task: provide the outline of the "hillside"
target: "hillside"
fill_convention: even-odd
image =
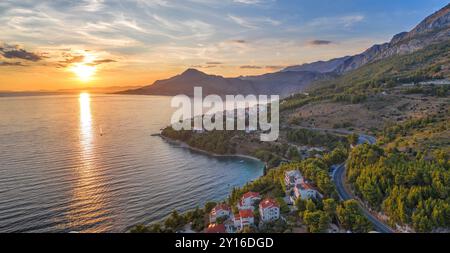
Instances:
[[[151,85],[118,93],[123,94],[154,95],[172,95],[185,94],[189,96],[193,96],[193,87],[201,86],[205,95],[214,94],[222,95],[235,94],[255,94],[278,95],[285,97],[310,89],[326,86],[332,81],[338,89],[350,83],[355,88],[379,87],[384,83],[391,85],[396,83],[448,77],[450,65],[448,60],[449,56],[450,24],[450,4],[429,16],[409,32],[403,32],[395,35],[391,41],[380,45],[375,45],[360,54],[338,58],[327,61],[321,61],[295,66],[288,67],[279,72],[255,76],[228,78],[216,75],[209,75],[195,69],[189,69],[181,74],[165,80],[159,80]],[[410,54],[420,51],[411,58]],[[369,68],[359,69],[367,65],[371,66]],[[338,75],[342,76],[334,79]]]
[[[234,78],[227,78],[216,75],[209,75],[195,69],[189,69],[181,74],[165,80],[156,81],[154,84],[137,89],[120,92],[120,94],[157,95],[173,95],[184,94],[189,96],[193,96],[194,87],[203,87],[203,95],[215,94],[223,96],[241,94],[245,95],[249,94],[264,95],[277,95],[285,97],[294,93],[303,91],[311,82],[328,78],[333,75],[305,71],[301,72],[284,72],[272,73],[259,76],[253,76]]]
[[[388,43],[373,46],[361,54],[352,57],[346,60],[336,71],[342,73],[354,70],[368,63],[398,55],[404,55],[412,53],[434,44],[438,44],[450,40],[450,4],[428,17],[409,32],[403,32],[394,36],[392,40]]]
[[[334,59],[327,61],[323,61],[297,66],[288,67],[286,70],[293,71],[302,71],[333,72],[341,74],[357,69],[367,64],[394,56],[410,54],[434,44],[438,44],[450,40],[450,4],[449,4],[425,19],[413,29],[408,32],[403,32],[394,36],[390,42],[372,46],[362,53],[353,56]]]
[[[164,136],[182,141],[193,147],[221,154],[243,154],[255,156],[266,162],[270,173],[274,173],[287,166],[298,167],[297,161],[302,160],[304,162],[322,160],[329,165],[342,163],[347,158],[347,181],[354,193],[364,205],[397,231],[420,232],[448,232],[450,228],[449,182],[450,156],[450,119],[449,80],[436,78],[448,77],[448,72],[443,65],[448,65],[448,43],[438,44],[408,55],[391,57],[350,72],[336,79],[320,83],[320,88],[311,90],[310,95],[296,95],[282,101],[281,124],[280,138],[277,142],[265,143],[259,141],[258,132],[248,133],[241,131],[218,131],[199,133],[188,131],[177,132],[167,127],[163,132]],[[373,145],[361,145],[353,149],[348,149],[349,142],[353,142],[350,133],[366,133],[377,137],[377,143]],[[328,171],[314,163],[307,168]],[[388,85],[385,79],[394,81]],[[323,158],[306,159],[319,156]],[[320,182],[316,177],[313,181]],[[381,84],[372,86],[366,84]]]

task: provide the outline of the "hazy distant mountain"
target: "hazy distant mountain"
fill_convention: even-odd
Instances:
[[[224,95],[231,94],[250,94],[255,92],[252,82],[239,79],[240,78],[225,78],[221,76],[213,75],[209,75],[195,69],[189,69],[181,74],[165,80],[159,80],[150,85],[138,89],[128,90],[120,93],[129,94],[162,95],[171,95],[184,94],[189,96],[193,96],[194,87],[203,87],[203,95],[214,94]]]
[[[328,77],[329,75],[311,72],[282,72],[267,74],[259,76],[253,76],[233,78],[227,78],[215,75],[209,75],[195,69],[189,69],[181,74],[165,80],[156,81],[154,84],[137,89],[129,90],[119,93],[124,94],[161,95],[171,95],[184,94],[189,96],[193,96],[194,87],[203,87],[203,95],[214,94],[223,95],[244,94],[242,95],[252,94],[261,95],[259,94],[278,95],[285,97],[293,93],[302,91],[309,84],[313,81]]]
[[[194,69],[189,69],[177,76],[164,80],[157,81],[152,85],[119,93],[124,94],[169,95],[184,94],[193,96],[193,87],[198,86],[203,87],[203,94],[216,94],[220,95],[235,94],[276,94],[284,97],[294,93],[303,91],[312,83],[317,80],[324,79],[328,79],[336,75],[345,73],[359,68],[365,64],[397,55],[403,55],[415,52],[430,45],[436,44],[450,40],[450,3],[448,5],[427,18],[409,32],[400,33],[394,36],[391,42],[373,46],[362,53],[357,55],[338,58],[327,61],[321,61],[300,65],[288,67],[279,72],[256,76],[252,76],[233,78],[227,78],[215,75],[209,75]]]
[[[253,76],[241,77],[242,80],[250,81],[254,84],[257,94],[278,94],[283,97],[296,93],[300,92],[306,89],[309,85],[315,81],[320,80],[328,79],[335,76],[332,74],[326,74],[317,72],[303,71],[286,71],[280,72],[266,74],[257,76]]]
[[[337,58],[327,61],[321,61],[299,65],[291,66],[286,68],[282,70],[282,72],[291,71],[307,71],[323,73],[327,73],[335,71],[336,69],[348,59],[351,57],[349,56],[344,56],[346,57]]]

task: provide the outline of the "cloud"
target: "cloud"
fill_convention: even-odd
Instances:
[[[266,5],[271,4],[277,1],[275,0],[234,0],[232,1],[239,4],[250,5]]]
[[[247,18],[237,16],[229,14],[228,17],[230,19],[239,25],[245,28],[252,29],[259,29],[259,28],[267,26],[267,25],[276,26],[280,25],[281,23],[280,21],[272,19],[272,18],[265,17]]]
[[[326,40],[311,40],[313,41],[309,41],[308,44],[311,45],[328,45],[333,43],[332,41]]]
[[[236,23],[241,26],[247,28],[252,29],[254,29],[259,28],[253,24],[249,21],[243,18],[236,16],[232,15],[228,15],[229,18]]]
[[[63,61],[58,62],[61,64],[68,65],[75,63],[79,63],[84,61],[84,55],[81,55],[73,56],[69,54],[65,55],[68,57]]]
[[[101,59],[90,61],[92,60],[86,60],[86,56],[84,55],[80,55],[64,52],[63,51],[62,56],[65,60],[58,61],[57,67],[68,67],[68,66],[73,64],[82,63],[89,66],[95,66],[103,64],[118,62],[116,60],[110,59]],[[88,49],[84,51],[88,52]]]
[[[224,63],[221,62],[211,61],[213,62],[206,62],[207,65],[220,65]]]
[[[89,65],[98,65],[108,63],[114,63],[118,61],[111,59],[103,59],[101,60],[96,60],[92,63]]]
[[[259,0],[234,0],[235,3],[247,4],[251,5],[252,4],[258,4],[262,2]]]
[[[0,66],[17,66],[24,67],[27,65],[22,64],[24,63],[18,62],[0,62]]]
[[[243,65],[245,66],[240,66],[241,69],[261,69],[264,67],[253,65]]]
[[[343,27],[348,28],[364,20],[365,16],[361,15],[357,14],[359,15],[350,15],[335,17],[323,17],[314,19],[306,25],[310,27],[323,28]]]
[[[0,53],[4,58],[11,59],[20,59],[35,62],[42,60],[42,56],[32,52],[29,52],[23,49],[19,48],[20,47],[16,45],[14,46],[9,45],[5,45],[1,47],[0,48]]]
[[[214,68],[217,66],[213,65],[194,65],[190,67],[192,68],[201,69]]]
[[[246,44],[247,42],[247,41],[242,39],[238,39],[236,40],[232,40],[229,42],[241,44]]]
[[[277,70],[285,68],[287,66],[275,65],[271,65],[269,66],[265,66],[266,69],[275,70]]]

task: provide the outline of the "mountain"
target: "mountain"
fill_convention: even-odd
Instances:
[[[321,61],[299,65],[291,66],[286,68],[282,70],[282,72],[291,71],[307,71],[323,73],[327,73],[335,71],[338,67],[351,57],[349,56],[344,56],[346,57],[337,58],[327,61]]]
[[[415,52],[430,45],[437,44],[444,42],[450,39],[450,4],[428,17],[409,32],[403,32],[394,36],[390,42],[378,45],[374,45],[362,53],[349,57],[338,58],[323,62],[322,61],[298,66],[287,67],[285,70],[296,71],[315,71],[323,73],[326,72],[335,72],[341,74],[357,69],[366,64],[393,56],[398,55],[403,55]]]
[[[189,69],[181,74],[165,80],[158,80],[151,85],[136,89],[129,90],[119,93],[124,94],[157,95],[171,95],[184,94],[189,96],[193,96],[194,87],[203,87],[203,95],[216,94],[222,95],[233,94],[247,94],[254,93],[253,82],[242,80],[238,78],[225,78],[221,76],[213,75],[209,75],[195,69]]]
[[[253,76],[241,77],[242,80],[251,81],[254,85],[257,94],[277,94],[284,97],[303,91],[312,83],[319,80],[328,80],[336,76],[333,74],[328,74],[316,72],[306,71],[285,71],[283,72],[279,72],[266,74],[257,76]]]
[[[160,95],[171,95],[184,94],[189,96],[193,96],[194,87],[203,87],[203,95],[215,94],[223,96],[241,94],[246,95],[250,94],[263,95],[277,95],[285,97],[293,93],[303,91],[311,82],[329,77],[329,74],[324,74],[304,71],[300,72],[284,72],[272,73],[259,76],[253,76],[233,78],[227,78],[216,75],[209,75],[195,69],[189,69],[181,74],[165,80],[160,80],[151,85],[136,89],[120,92],[120,94]]]
[[[394,36],[392,40],[388,43],[373,46],[361,54],[352,57],[348,59],[340,66],[335,70],[341,73],[350,71],[358,68],[368,63],[383,59],[397,55],[403,55],[415,52],[430,45],[440,43],[450,39],[450,4],[432,15],[428,17],[412,30],[409,32],[403,32]]]
[[[295,93],[301,92],[310,87],[313,82],[323,80],[327,81],[332,78],[360,68],[365,65],[396,56],[408,55],[430,46],[448,42],[450,38],[450,3],[443,8],[425,19],[412,30],[395,35],[390,42],[372,46],[363,53],[352,56],[347,56],[326,61],[321,61],[300,65],[288,67],[279,72],[255,76],[230,78],[214,75],[209,75],[195,69],[189,69],[181,74],[165,80],[156,81],[154,84],[137,89],[120,92],[122,94],[161,95],[171,95],[184,94],[192,96],[194,86],[203,86],[203,95],[214,94],[222,95],[243,94],[257,94],[278,95],[285,97]]]

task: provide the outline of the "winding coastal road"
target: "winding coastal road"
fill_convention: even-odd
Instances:
[[[342,200],[358,199],[353,195],[350,189],[347,188],[345,182],[346,168],[345,163],[338,166],[333,173],[333,179],[335,183],[339,195]],[[395,231],[387,225],[381,221],[375,216],[359,201],[358,201],[361,209],[363,213],[367,218],[373,225],[376,231],[383,233],[394,233]],[[364,135],[360,135],[359,139],[358,144],[368,143],[373,145],[376,141],[375,137]]]

